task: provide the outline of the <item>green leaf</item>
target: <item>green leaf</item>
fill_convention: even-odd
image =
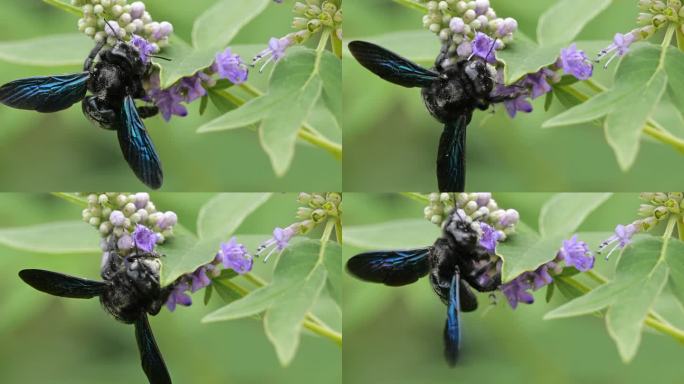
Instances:
[[[327,246],[324,260],[324,264],[327,271],[327,287],[331,297],[332,297],[341,309],[342,304],[342,296],[343,294],[342,279],[343,270],[342,265],[342,254],[340,245],[336,243],[329,243]]]
[[[537,39],[542,46],[558,44],[567,44],[573,41],[587,24],[607,8],[611,4],[612,0],[559,0],[544,13],[539,19],[537,27]]]
[[[200,210],[198,217],[197,227],[199,237],[203,239],[228,239],[249,215],[266,202],[271,197],[271,193],[232,193],[230,194],[219,194],[206,203]]]
[[[425,247],[432,245],[440,235],[440,228],[423,219],[408,219],[385,222],[376,224],[357,226],[344,226],[344,237],[345,245],[350,245],[366,249],[405,249]]]
[[[320,69],[320,74],[323,84],[323,96],[322,98],[330,111],[335,117],[339,125],[342,121],[342,62],[334,54],[324,53],[321,58]]]
[[[170,284],[183,274],[195,271],[199,267],[211,261],[215,256],[220,244],[220,239],[205,239],[199,240],[195,235],[185,228],[177,224],[174,228],[174,236],[168,239],[162,244],[157,246],[157,251],[163,255],[162,262],[161,281],[161,285],[165,286]]]
[[[208,106],[209,98],[209,94],[202,96],[199,108],[199,113],[201,117],[205,112]]]
[[[668,91],[673,103],[677,108],[681,114],[684,114],[684,74],[681,70],[684,66],[684,52],[681,51],[675,48],[669,48],[666,58],[665,67],[668,79]]]
[[[26,251],[47,254],[99,253],[101,252],[97,235],[97,231],[87,224],[81,221],[63,221],[26,227],[8,228],[0,229],[0,243],[12,248]]]
[[[609,144],[615,152],[619,165],[623,171],[628,170],[634,163],[638,154],[643,127],[652,114],[666,90],[668,78],[663,69],[657,71],[649,81],[642,87],[638,88],[621,102],[615,108],[606,118],[605,125],[606,136]]]
[[[306,51],[300,54],[293,54],[278,63],[271,79],[269,94],[280,98],[279,102],[269,112],[262,120],[259,130],[259,135],[263,149],[269,156],[274,169],[278,176],[283,176],[289,168],[294,156],[297,133],[321,95],[323,83],[316,66],[316,54],[311,51]]]
[[[193,44],[196,48],[201,49],[209,48],[218,51],[228,45],[241,29],[266,9],[267,5],[272,2],[269,0],[222,0],[217,2],[200,16],[195,21],[192,33]]]
[[[257,123],[273,108],[275,108],[279,100],[275,98],[270,98],[265,96],[253,99],[236,109],[229,103],[225,112],[229,112],[220,117],[201,126],[197,131],[199,133],[209,133],[246,127]],[[224,102],[226,100],[219,96]],[[212,96],[212,90],[209,95]]]
[[[306,278],[273,303],[266,313],[264,320],[265,329],[267,336],[274,346],[281,364],[285,366],[289,364],[294,357],[299,344],[302,325],[307,312],[311,309],[318,298],[324,286],[326,279],[326,271],[324,265],[317,265]],[[317,257],[318,245],[310,248],[311,255]],[[301,251],[296,257],[303,257]]]
[[[553,297],[555,290],[555,285],[556,284],[552,283],[548,285],[546,289],[545,299],[547,303],[549,303]]]
[[[542,68],[554,63],[557,59],[563,46],[559,44],[546,46],[540,46],[524,35],[520,33],[516,33],[515,40],[507,45],[504,50],[497,52],[497,58],[505,64],[504,71],[505,84],[512,84],[527,74],[537,72]]]
[[[205,306],[209,304],[210,301],[212,296],[214,283],[213,283],[206,287],[203,302]]]
[[[587,123],[602,118],[615,109],[615,106],[627,97],[628,92],[624,90],[620,92],[610,91],[603,92],[588,100],[575,106],[556,116],[548,120],[542,124],[542,128],[547,128]],[[563,89],[562,87],[557,89]]]
[[[566,282],[562,279],[554,279],[553,285],[557,287],[558,290],[566,299],[571,300],[581,296],[583,293],[579,289],[572,285]]]
[[[592,290],[588,293],[546,314],[545,319],[568,317],[592,313],[607,307],[606,322],[609,333],[616,343],[623,361],[630,361],[635,355],[640,341],[643,324],[648,312],[667,281],[668,269],[666,261],[674,251],[681,254],[684,249],[681,242],[671,242],[667,248],[663,247],[663,239],[650,236],[641,236],[634,239],[633,243],[625,249],[617,266],[615,276],[613,280]]]
[[[197,49],[191,46],[175,35],[171,37],[174,43],[163,49],[163,55],[171,61],[154,61],[160,68],[160,85],[162,89],[168,88],[182,78],[192,76],[198,72],[210,66],[214,61],[217,50],[212,48],[205,48]]]
[[[524,223],[520,222],[516,228],[516,234],[511,236],[504,242],[497,245],[497,254],[504,260],[502,268],[502,280],[504,283],[510,281],[524,272],[533,270],[545,263],[555,258],[564,238],[563,234],[544,237],[540,237],[537,233]]]
[[[547,93],[545,97],[544,110],[544,111],[548,112],[552,105],[553,101],[553,89],[552,91]]]
[[[539,219],[540,234],[543,236],[551,236],[555,235],[568,236],[575,232],[578,228],[590,214],[613,195],[610,193],[585,193],[581,194],[565,193],[555,194],[542,208]]]
[[[75,34],[67,34],[53,35],[26,40],[6,42],[0,42],[0,59],[12,63],[39,66],[57,66],[78,65],[82,66],[86,56],[93,49],[94,45],[93,41],[82,34],[73,33]]]
[[[431,32],[424,30],[405,31],[395,32],[358,39],[379,45],[405,57],[410,60],[428,66],[432,66],[438,53],[441,49],[439,40]],[[347,57],[353,58],[345,43],[343,54]]]
[[[667,262],[670,269],[669,276],[669,283],[673,294],[679,301],[684,309],[684,244],[681,240],[671,239],[673,249],[668,255]]]
[[[284,292],[290,286],[286,285],[276,285],[273,282],[271,285],[259,288],[253,291],[249,294],[237,300],[231,302],[227,305],[211,313],[203,318],[202,322],[206,323],[210,322],[225,321],[238,319],[253,316],[263,312],[269,308],[277,299],[282,296]],[[221,294],[219,290],[217,288],[217,293]]]

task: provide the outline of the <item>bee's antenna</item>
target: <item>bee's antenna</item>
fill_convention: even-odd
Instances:
[[[494,39],[492,44],[491,45],[489,50],[485,58],[485,60],[486,62],[488,57],[489,59],[490,53],[491,55],[497,43],[497,41],[498,40]]]
[[[173,60],[171,59],[159,56],[158,56],[153,55],[148,57],[151,57],[171,62]]]
[[[108,20],[103,18],[104,21],[109,27],[112,32],[114,36],[119,42],[123,42],[123,40],[119,37],[118,32],[118,30],[115,30],[112,26]]]

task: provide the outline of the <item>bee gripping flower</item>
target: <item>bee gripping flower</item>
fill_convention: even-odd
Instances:
[[[500,236],[499,232],[491,226],[485,223],[480,223],[480,227],[482,231],[482,233],[479,240],[479,244],[484,248],[490,253],[494,253],[496,248],[497,242],[499,240]]]
[[[139,53],[141,60],[145,63],[149,63],[150,59],[153,54],[157,53],[157,47],[149,42],[145,39],[137,35],[133,35],[131,40],[131,44],[136,47]]]
[[[175,311],[177,305],[189,306],[192,305],[192,300],[190,296],[185,293],[189,288],[188,284],[184,282],[181,282],[174,287],[167,300],[166,305],[171,312]]]
[[[480,57],[490,63],[496,63],[495,51],[496,45],[497,44],[495,40],[483,33],[478,32],[472,42],[472,54],[476,56]]]

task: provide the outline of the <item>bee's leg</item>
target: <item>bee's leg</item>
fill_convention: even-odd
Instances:
[[[104,46],[105,45],[105,41],[103,40],[96,45],[90,53],[88,57],[86,59],[84,63],[84,71],[90,71],[95,59]]]
[[[159,112],[159,108],[156,106],[140,106],[142,107],[137,107],[138,112],[141,118],[145,119],[156,116]]]
[[[101,127],[108,130],[116,130],[117,113],[108,106],[103,100],[95,96],[90,96],[83,99],[82,106],[83,112],[86,117]]]
[[[441,72],[443,69],[443,62],[448,59],[448,54],[449,44],[450,43],[446,42],[442,44],[442,47],[439,54],[436,59],[435,62],[434,66],[436,70]]]

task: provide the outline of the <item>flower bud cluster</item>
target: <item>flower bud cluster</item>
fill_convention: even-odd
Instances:
[[[329,28],[333,30],[337,37],[341,40],[343,35],[342,30],[343,15],[341,7],[341,1],[337,0],[308,0],[305,2],[295,2],[293,10],[295,16],[293,20],[292,27],[298,31],[291,35],[296,43],[300,44],[308,40],[314,34],[318,33],[324,28]]]
[[[84,16],[78,21],[79,30],[98,42],[105,41],[107,45],[114,46],[119,39],[128,41],[135,35],[140,36],[151,43],[153,53],[159,52],[160,48],[167,46],[173,30],[172,24],[168,22],[157,22],[153,20],[144,3],[139,0],[129,5],[127,0],[71,0],[72,5],[81,7]]]
[[[271,62],[277,62],[285,56],[285,51],[290,47],[296,44],[303,44],[316,34],[320,33],[325,29],[330,29],[340,41],[343,35],[342,29],[343,15],[341,7],[341,0],[307,0],[304,2],[299,1],[295,3],[293,10],[295,16],[293,20],[292,27],[298,31],[293,32],[279,38],[274,37],[269,40],[268,47],[256,55],[253,59],[252,65],[264,60],[261,70]]]
[[[307,193],[303,192],[298,195],[297,201],[303,205],[298,208],[296,216],[301,220],[291,224],[284,228],[276,227],[271,238],[263,242],[257,249],[256,256],[259,256],[269,250],[264,259],[264,263],[276,251],[281,252],[288,246],[289,242],[294,236],[307,234],[320,225],[324,224],[329,220],[337,220],[341,217],[342,209],[342,195],[336,192],[320,193]]]
[[[609,245],[614,245],[606,255],[606,260],[616,249],[622,249],[630,243],[633,236],[638,233],[648,232],[654,228],[661,222],[668,221],[673,215],[680,220],[684,219],[684,192],[645,192],[640,194],[640,199],[646,203],[639,206],[638,214],[641,218],[634,221],[626,225],[617,225],[614,234],[600,244],[599,253],[604,252]]]
[[[102,238],[102,247],[104,252],[117,249],[121,255],[125,255],[134,249],[135,245],[133,234],[139,226],[145,227],[154,233],[156,244],[161,244],[168,238],[173,236],[173,228],[177,222],[177,216],[173,211],[159,212],[147,193],[128,194],[124,193],[93,193],[86,195],[88,206],[82,211],[82,220],[98,229]]]
[[[442,226],[444,222],[454,208],[460,209],[473,221],[473,225],[477,230],[482,222],[496,230],[496,235],[499,242],[505,241],[507,237],[515,232],[515,227],[519,221],[519,213],[514,209],[501,209],[495,200],[491,197],[491,193],[433,193],[429,195],[429,204],[424,210],[424,215],[426,219],[437,225]]]
[[[473,54],[473,43],[477,34],[482,33],[493,39],[496,43],[492,48],[496,50],[504,49],[507,43],[511,42],[518,27],[517,21],[512,18],[499,18],[494,10],[490,5],[489,0],[473,0],[469,1],[445,0],[440,1],[428,0],[416,0],[426,5],[428,12],[423,18],[423,26],[439,36],[443,43],[449,45],[448,49],[449,57],[456,57],[465,58]]]

